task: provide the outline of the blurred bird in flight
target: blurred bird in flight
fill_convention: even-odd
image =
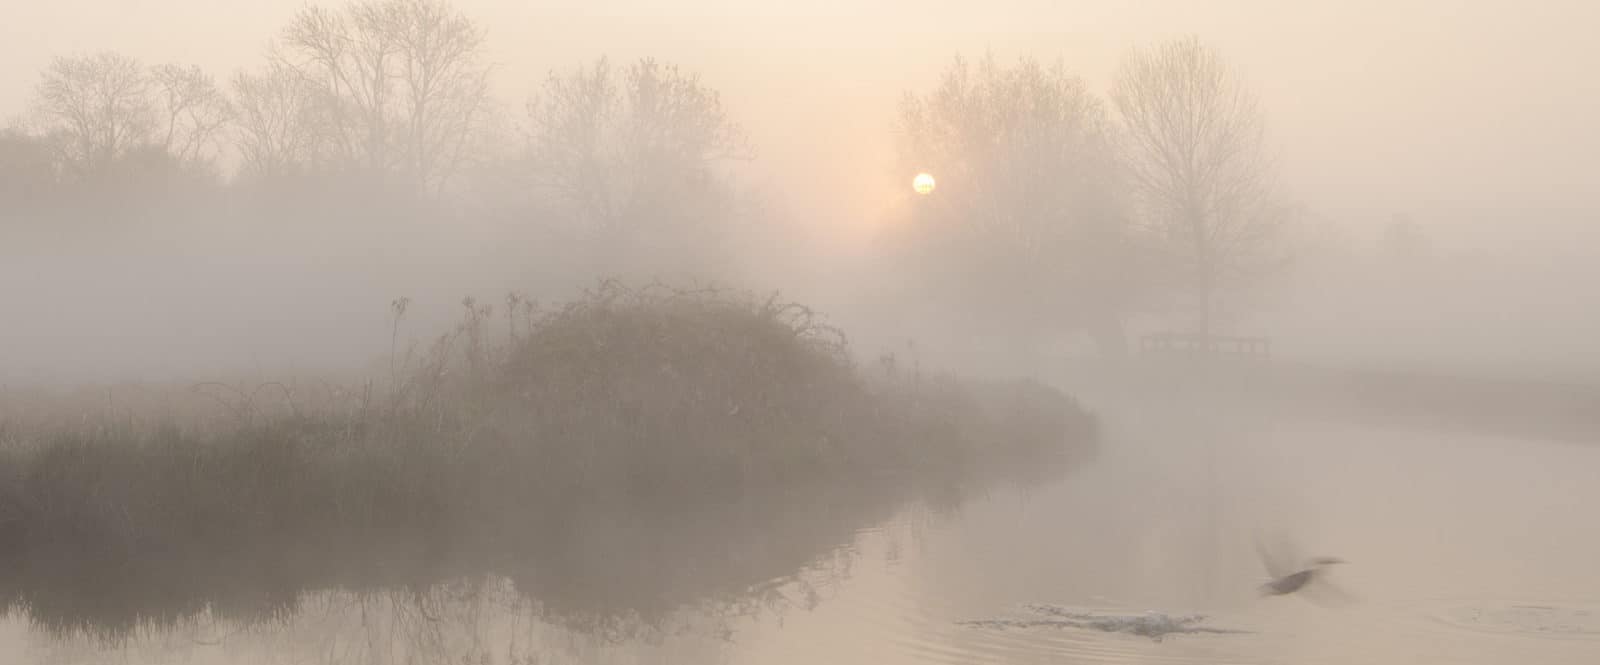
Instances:
[[[1300,558],[1287,541],[1280,539],[1271,549],[1258,537],[1256,541],[1257,551],[1271,579],[1257,589],[1262,596],[1279,596],[1297,593],[1318,604],[1334,604],[1350,600],[1349,596],[1326,581],[1326,570],[1328,566],[1347,563],[1342,559],[1331,557]]]

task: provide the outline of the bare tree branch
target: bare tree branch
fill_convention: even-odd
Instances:
[[[186,164],[214,160],[218,135],[232,119],[234,112],[233,106],[216,86],[214,80],[197,66],[183,66],[168,64],[151,69],[152,83],[161,101],[163,120],[161,143],[169,154]]]
[[[151,79],[137,60],[110,51],[86,56],[54,58],[46,69],[36,91],[34,112],[49,129],[61,136],[62,162],[81,177],[104,167],[153,141],[158,123],[157,112],[150,95]]]
[[[1278,199],[1273,165],[1266,155],[1264,121],[1254,97],[1244,90],[1218,56],[1191,37],[1133,54],[1122,64],[1110,96],[1119,117],[1125,170],[1130,174],[1146,230],[1167,245],[1198,301],[1198,324],[1202,332],[1209,332],[1216,293],[1258,273],[1267,262],[1287,210]]]
[[[748,159],[754,155],[741,129],[727,117],[717,93],[700,82],[698,77],[648,59],[632,64],[619,75],[603,58],[592,67],[578,69],[566,75],[550,75],[542,94],[527,105],[531,127],[527,159],[535,183],[551,192],[577,223],[601,234],[617,233],[627,226],[647,223],[666,224],[673,218],[701,214],[684,206],[702,206],[712,201],[705,196],[716,190],[714,168],[723,161]]]
[[[441,0],[364,0],[336,13],[313,6],[302,10],[282,33],[280,65],[294,71],[316,94],[317,103],[323,106],[319,153],[335,157],[340,168],[378,175],[395,174],[421,193],[437,195],[449,187],[467,163],[468,151],[489,108],[488,66],[483,63],[484,34],[481,28]]]
[[[232,84],[236,109],[234,144],[241,157],[241,174],[254,177],[273,178],[308,172],[316,168],[321,159],[322,140],[327,134],[326,107],[318,103],[318,92],[297,71],[273,61],[259,75],[242,72],[235,75]]]

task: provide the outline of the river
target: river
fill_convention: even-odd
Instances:
[[[0,629],[0,663],[540,663],[908,664],[913,663],[1600,663],[1600,530],[1594,518],[1600,494],[1600,446],[1549,442],[1164,408],[1159,418],[1132,407],[1106,411],[1103,450],[1095,460],[1042,484],[997,487],[944,503],[914,502],[828,535],[804,567],[717,601],[686,607],[667,621],[629,629],[625,620],[576,627],[558,624],[509,580],[490,574],[446,585],[381,593],[326,590],[303,595],[294,611],[272,621],[243,624],[201,616],[144,629],[123,643],[49,634],[15,610]],[[1259,597],[1254,590],[1267,575],[1256,550],[1257,538],[1290,542],[1304,554],[1343,557],[1326,578],[1342,595]],[[1161,638],[1116,631],[1117,617],[1169,621],[1179,630]],[[799,519],[783,518],[774,531],[736,545],[743,548],[801,546],[778,536]],[[716,577],[717,565],[687,571],[686,558],[653,573],[670,579]],[[652,551],[604,551],[599,543],[593,557],[652,561]]]

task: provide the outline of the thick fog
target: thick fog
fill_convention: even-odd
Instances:
[[[676,66],[721,96],[727,117],[746,134],[750,158],[726,165],[740,202],[738,233],[721,239],[739,260],[732,286],[784,290],[869,333],[878,332],[863,284],[884,279],[873,241],[912,201],[909,172],[896,159],[896,124],[903,96],[930,92],[956,57],[1058,62],[1102,99],[1127,51],[1193,33],[1229,63],[1259,102],[1284,194],[1303,211],[1294,226],[1295,269],[1225,323],[1237,333],[1277,335],[1281,354],[1374,364],[1409,363],[1574,373],[1598,360],[1589,343],[1600,326],[1580,287],[1593,276],[1593,184],[1600,175],[1600,92],[1587,69],[1597,54],[1586,31],[1600,16],[1591,3],[1358,2],[1314,7],[1276,3],[825,3],[532,3],[520,6],[464,0],[453,5],[483,28],[492,104],[511,142],[522,141],[528,104],[550,77],[591,65],[603,55],[620,68],[645,56]],[[490,214],[464,206],[399,222],[382,204],[344,192],[338,221],[243,223],[208,208],[210,219],[151,219],[124,205],[72,229],[40,228],[13,211],[5,219],[5,336],[0,363],[8,377],[111,379],[253,367],[310,367],[345,361],[386,344],[389,300],[410,296],[422,321],[450,321],[460,296],[496,300],[512,289],[558,298],[602,271],[525,234],[533,214]],[[230,95],[235,72],[256,72],[302,3],[117,3],[67,0],[48,3],[7,2],[0,72],[0,115],[20,127],[36,120],[32,105],[51,58],[114,51],[142,63],[196,65]],[[215,158],[225,183],[239,164],[225,136]],[[1416,242],[1400,248],[1393,227],[1407,219]],[[884,339],[915,337],[918,331],[882,329]]]
[[[1600,433],[1600,202],[1600,92],[1595,2],[752,1],[203,0],[0,2],[0,660],[23,662],[665,662],[1594,662],[1600,643],[1600,542],[1591,528]]]

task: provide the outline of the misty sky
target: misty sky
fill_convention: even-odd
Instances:
[[[649,54],[697,70],[720,91],[760,148],[760,171],[795,213],[855,238],[878,217],[910,176],[889,171],[893,113],[903,90],[926,90],[956,53],[1061,58],[1101,92],[1125,49],[1184,33],[1198,34],[1236,64],[1263,99],[1276,141],[1283,151],[1286,181],[1297,198],[1326,215],[1360,228],[1406,210],[1425,224],[1454,226],[1469,245],[1473,233],[1510,224],[1594,219],[1588,191],[1600,177],[1600,82],[1590,69],[1600,56],[1590,33],[1600,22],[1600,4],[1579,1],[1507,2],[1128,2],[1092,1],[974,3],[969,1],[768,3],[719,0],[676,2],[508,2],[459,0],[456,5],[488,27],[500,96],[515,112],[551,68],[565,69],[603,54],[624,60]],[[264,47],[303,2],[299,0],[57,0],[42,2],[0,1],[0,118],[21,113],[39,71],[51,55],[112,48],[152,62],[194,62],[221,76],[260,64]]]

